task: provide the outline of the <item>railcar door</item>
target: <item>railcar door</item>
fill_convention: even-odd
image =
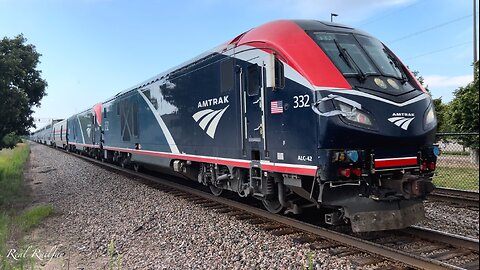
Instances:
[[[265,114],[264,110],[265,106],[265,62],[260,56],[256,55],[251,50],[246,52],[242,52],[236,55],[237,60],[237,72],[240,79],[238,85],[242,107],[241,127],[242,137],[242,143],[244,154],[252,160],[259,160],[264,158],[266,153],[265,130]]]
[[[91,120],[88,126],[89,126],[89,131],[90,135],[89,136],[90,140],[89,143],[93,145],[95,145],[95,136],[96,130],[95,125],[96,127],[95,122],[96,122],[95,115],[96,114],[92,113],[90,115],[90,120]]]

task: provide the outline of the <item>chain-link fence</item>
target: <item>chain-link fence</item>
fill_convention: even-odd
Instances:
[[[437,161],[437,166],[433,180],[435,185],[438,187],[452,188],[466,190],[479,191],[479,133],[438,133],[436,142],[439,146],[441,153]]]

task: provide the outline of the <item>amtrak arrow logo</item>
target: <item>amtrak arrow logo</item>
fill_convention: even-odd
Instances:
[[[192,117],[207,134],[207,135],[213,139],[214,139],[217,127],[221,118],[229,106],[229,105],[225,107],[225,108],[217,110],[207,109],[196,112]]]
[[[407,130],[410,124],[415,118],[414,113],[393,113],[391,118],[388,118],[388,120],[397,126],[405,130]]]

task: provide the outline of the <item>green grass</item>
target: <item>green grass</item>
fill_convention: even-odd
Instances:
[[[108,250],[109,258],[109,270],[113,270],[115,265],[116,267],[116,269],[122,269],[122,262],[123,256],[117,252],[116,245],[114,240],[111,240],[109,244]]]
[[[443,187],[459,189],[468,190],[479,191],[479,168],[470,168],[466,167],[462,168],[437,167],[433,179],[433,183],[438,187]]]
[[[53,213],[53,206],[51,205],[42,205],[34,207],[28,210],[22,214],[21,214],[17,223],[21,225],[21,228],[25,231],[27,231],[36,226],[45,218],[49,216],[49,215]]]
[[[13,150],[5,149],[0,152],[0,269],[28,269],[33,268],[34,263],[27,260],[13,261],[4,257],[11,248],[22,249],[21,247],[11,247],[7,246],[7,242],[12,240],[17,241],[21,241],[21,235],[27,232],[34,227],[41,223],[41,221],[53,212],[53,207],[50,205],[41,205],[30,208],[22,212],[28,197],[28,190],[24,184],[23,175],[23,170],[30,151],[28,144],[20,143]]]
[[[4,209],[24,198],[25,190],[22,177],[24,165],[28,157],[30,150],[28,145],[23,143],[18,145],[13,150],[5,149],[0,152],[0,209]]]
[[[11,219],[7,214],[0,212],[0,251],[2,251],[2,247],[4,246],[9,235],[9,226],[10,228]]]

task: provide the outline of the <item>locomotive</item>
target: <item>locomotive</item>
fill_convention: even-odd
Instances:
[[[430,96],[407,68],[389,48],[367,33],[339,24],[309,20],[281,20],[267,23],[243,33],[229,41],[189,61],[123,91],[91,108],[52,125],[52,144],[70,151],[82,152],[100,159],[139,169],[145,167],[171,171],[210,187],[211,193],[220,196],[225,189],[243,197],[252,196],[260,200],[269,212],[299,214],[307,208],[318,208],[326,223],[332,225],[350,223],[353,231],[358,232],[404,228],[424,219],[423,198],[434,189],[432,178],[439,150],[434,143],[437,122],[433,103]]]

